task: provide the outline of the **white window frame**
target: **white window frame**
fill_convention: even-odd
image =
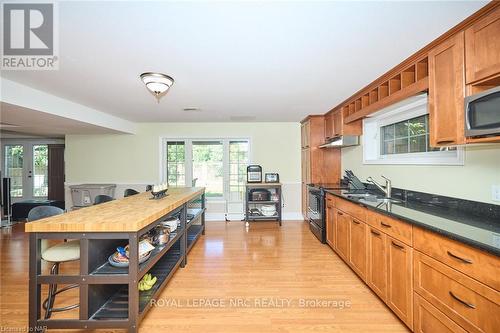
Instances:
[[[420,94],[384,109],[363,120],[363,164],[408,165],[464,165],[464,148],[458,145],[456,150],[448,150],[444,149],[439,151],[399,154],[395,154],[381,155],[381,127],[428,114],[428,99],[427,94]]]
[[[160,137],[160,182],[162,183],[167,181],[166,149],[168,141],[180,141],[185,143],[185,186],[191,187],[192,181],[192,143],[202,141],[221,141],[223,145],[223,197],[207,197],[208,201],[215,202],[240,203],[236,202],[230,201],[229,194],[230,189],[229,174],[229,158],[230,160],[229,151],[229,145],[230,141],[248,141],[249,157],[248,163],[252,164],[253,157],[252,150],[251,138],[247,137],[205,137],[201,138],[183,137]]]

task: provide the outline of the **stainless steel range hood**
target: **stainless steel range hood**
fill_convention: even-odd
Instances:
[[[319,146],[319,148],[339,148],[359,145],[359,136],[347,135],[346,136],[342,136],[336,137],[331,139],[325,143]]]

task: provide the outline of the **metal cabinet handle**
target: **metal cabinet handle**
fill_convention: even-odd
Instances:
[[[360,222],[358,221],[353,219],[352,221],[356,224],[358,224],[359,226]]]
[[[439,140],[435,143],[440,144],[450,144],[456,142],[453,140]]]
[[[404,249],[404,246],[402,246],[398,244],[393,241],[391,241],[392,245],[396,247],[396,248],[403,249]]]
[[[391,228],[392,226],[383,222],[380,222],[381,226],[388,228]]]
[[[463,262],[468,264],[472,264],[473,262],[472,260],[464,258],[461,257],[456,255],[449,251],[447,251],[447,254],[451,257],[459,260]]]
[[[336,213],[339,215],[343,215],[343,213],[339,211]]]
[[[372,230],[371,229],[371,233],[377,236],[380,236],[380,233],[376,231]]]
[[[463,300],[457,296],[451,291],[449,291],[450,296],[459,302],[466,306],[470,308],[475,309],[476,307],[475,305],[469,302]]]

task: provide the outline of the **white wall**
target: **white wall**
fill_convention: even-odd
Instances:
[[[278,172],[283,185],[284,203],[284,217],[290,219],[300,218],[301,205],[300,194],[300,123],[137,123],[136,135],[66,135],[66,185],[82,183],[117,183],[117,198],[123,194],[123,189],[129,187],[136,188],[143,191],[146,184],[158,183],[160,179],[160,137],[183,138],[221,138],[226,137],[249,138],[251,142],[251,162],[262,166],[264,172]],[[212,206],[211,213],[222,213],[220,206]],[[68,194],[67,195],[68,207],[72,205]]]
[[[465,166],[403,165],[363,165],[363,151],[362,146],[342,148],[342,170],[351,169],[363,182],[369,175],[379,180],[381,174],[391,179],[394,187],[409,189],[417,191],[437,194],[500,205],[500,203],[492,200],[492,185],[500,185],[500,144],[490,145],[470,145],[465,148]]]

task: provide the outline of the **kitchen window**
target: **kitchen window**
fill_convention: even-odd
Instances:
[[[429,133],[429,115],[427,109],[427,94],[423,94],[408,99],[385,109],[363,120],[363,154],[364,164],[404,164],[413,165],[417,164],[438,165],[463,165],[464,161],[463,147],[452,147],[434,148],[430,146]]]
[[[243,201],[244,197],[246,178],[246,169],[250,159],[250,141],[246,139],[226,139],[163,139],[162,177],[171,187],[188,186],[194,186],[206,187],[206,196],[208,200],[214,200],[225,201],[230,207],[239,207]]]

